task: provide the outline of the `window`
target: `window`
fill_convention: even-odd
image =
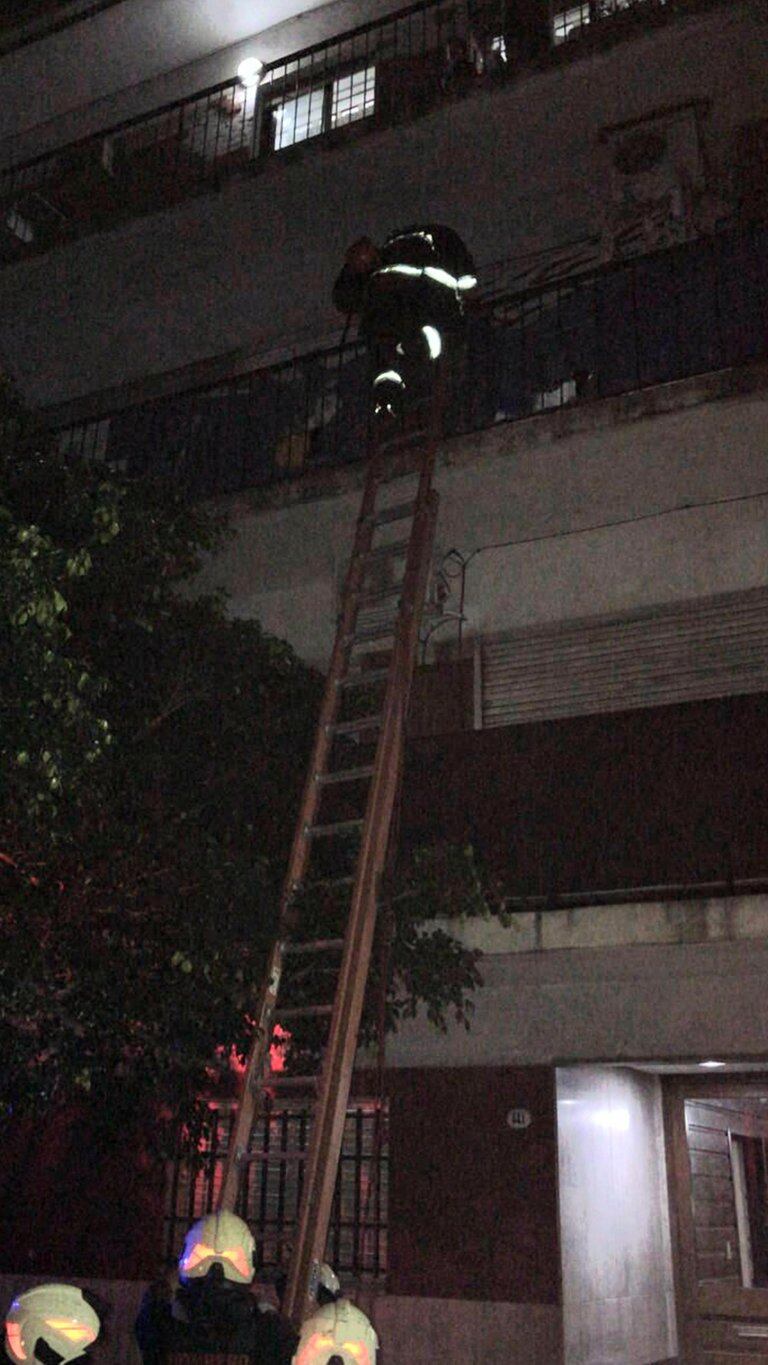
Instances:
[[[584,0],[584,2],[558,12],[553,17],[553,40],[556,45],[563,43],[570,37],[578,35],[589,22],[591,17],[589,0]]]
[[[644,4],[651,3],[655,6],[664,5],[667,0],[582,0],[578,3],[555,11],[552,18],[554,44],[558,45],[571,38],[577,37],[592,21],[601,21],[634,7],[642,8]]]
[[[374,1279],[385,1274],[387,1259],[388,1174],[388,1106],[363,1101],[348,1110],[327,1246],[327,1258],[337,1272],[358,1279]],[[296,1225],[311,1122],[311,1110],[298,1105],[276,1109],[270,1105],[254,1127],[240,1208],[255,1236],[257,1274],[282,1265]],[[212,1112],[210,1131],[193,1166],[182,1151],[169,1167],[166,1191],[165,1252],[169,1264],[176,1262],[190,1224],[213,1209],[221,1182],[234,1109],[224,1107]]]
[[[327,130],[347,125],[372,115],[375,105],[375,66],[368,66],[318,86],[283,102],[273,104],[270,110],[273,121],[272,145],[274,150],[280,150],[317,136]]]
[[[729,1139],[742,1285],[747,1288],[768,1286],[768,1186],[765,1143],[764,1139],[730,1132]]]
[[[323,113],[325,97],[325,89],[321,87],[286,102],[274,110],[275,124],[274,150],[280,150],[318,135],[323,131]]]
[[[369,116],[373,113],[375,102],[375,67],[371,66],[334,80],[332,97],[331,120],[331,127],[342,126]]]

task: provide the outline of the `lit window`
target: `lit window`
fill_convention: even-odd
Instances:
[[[533,398],[533,412],[540,412],[559,408],[570,402],[574,401],[577,396],[577,388],[575,380],[568,379],[549,390],[536,393]]]
[[[277,151],[319,135],[323,130],[324,87],[320,87],[286,102],[274,110],[275,123],[274,146]]]
[[[553,16],[553,40],[556,45],[578,35],[590,22],[606,20],[622,12],[635,7],[641,8],[648,0],[581,0],[581,2],[555,12]],[[664,5],[667,0],[653,0],[654,5]]]
[[[341,127],[369,116],[373,113],[375,105],[375,67],[369,66],[333,80],[279,104],[273,105],[271,110],[274,122],[273,143],[274,150],[280,150],[317,136],[331,128]]]
[[[504,35],[497,35],[491,38],[490,45],[490,52],[496,56],[499,62],[503,63],[507,63],[507,50],[506,41]]]
[[[6,214],[5,223],[9,230],[22,242],[26,244],[34,240],[34,230],[32,224],[19,213],[15,207],[11,207]]]
[[[369,116],[373,113],[375,104],[375,67],[370,66],[333,81],[331,116],[331,127],[342,126]]]
[[[568,8],[557,13],[553,16],[553,40],[556,45],[566,41],[569,37],[577,35],[590,21],[590,4],[586,2]]]

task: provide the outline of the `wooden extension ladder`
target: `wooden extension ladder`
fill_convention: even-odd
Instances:
[[[377,441],[370,457],[327,681],[283,892],[277,937],[268,964],[244,1076],[243,1093],[231,1138],[218,1204],[219,1209],[235,1209],[261,1095],[266,1088],[313,1087],[316,1093],[298,1220],[283,1311],[299,1324],[312,1308],[318,1266],[324,1255],[374,933],[379,882],[384,867],[401,764],[407,708],[431,560],[438,501],[432,480],[441,422],[441,383],[438,375],[423,425],[408,435]],[[314,1029],[314,1075],[269,1072],[270,1047],[277,1024],[291,1033],[289,1059],[302,1053],[296,1030]],[[312,889],[339,898],[338,938],[320,937],[312,924]],[[405,457],[415,472],[415,497],[407,502],[387,503],[385,476]],[[374,645],[384,652],[367,668],[360,652]],[[382,588],[376,578],[383,573],[400,580]]]

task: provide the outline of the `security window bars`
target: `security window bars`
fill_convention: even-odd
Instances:
[[[320,88],[287,101],[281,106],[274,110],[274,150],[281,150],[318,135],[323,131],[323,116],[325,100],[325,90]]]
[[[592,23],[608,20],[629,10],[660,9],[665,6],[667,0],[581,0],[581,2],[564,8],[556,8],[553,13],[552,26],[553,44],[557,46],[569,39],[577,37]]]
[[[331,126],[336,128],[373,115],[375,104],[375,66],[369,66],[351,74],[336,79],[333,83],[331,114]]]
[[[347,125],[372,115],[375,107],[375,67],[371,65],[327,82],[270,107],[273,130],[272,149],[278,151],[315,137],[331,129]]]
[[[383,1277],[387,1264],[388,1173],[388,1117],[386,1104],[360,1102],[348,1110],[326,1251],[327,1259],[341,1275],[357,1280]],[[256,1273],[266,1274],[287,1263],[298,1215],[311,1123],[310,1109],[296,1106],[277,1109],[269,1105],[255,1126],[237,1212],[246,1219],[256,1239]],[[187,1229],[195,1220],[214,1209],[223,1176],[223,1167],[235,1112],[224,1108],[211,1112],[210,1130],[193,1162],[182,1148],[169,1169],[166,1193],[165,1255],[169,1264],[177,1262]]]
[[[578,35],[591,20],[591,11],[592,7],[588,0],[584,0],[584,2],[555,13],[553,17],[553,39],[555,46],[563,43],[570,37]]]

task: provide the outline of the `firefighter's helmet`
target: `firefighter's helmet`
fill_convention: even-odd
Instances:
[[[377,1336],[368,1318],[347,1299],[343,1298],[319,1308],[306,1319],[302,1327],[293,1365],[375,1365],[378,1345]]]
[[[254,1239],[246,1223],[228,1210],[199,1219],[189,1230],[179,1262],[179,1274],[182,1282],[204,1278],[215,1264],[220,1266],[225,1280],[248,1285],[254,1278]]]
[[[318,1303],[322,1305],[336,1301],[341,1295],[341,1284],[336,1274],[328,1263],[324,1262],[319,1264],[318,1273],[318,1282],[316,1296]]]
[[[99,1335],[100,1323],[97,1313],[84,1296],[82,1289],[67,1284],[53,1283],[35,1286],[14,1299],[7,1314],[5,1327],[7,1353],[15,1365],[26,1365],[35,1360],[42,1365],[65,1365],[83,1355]]]

